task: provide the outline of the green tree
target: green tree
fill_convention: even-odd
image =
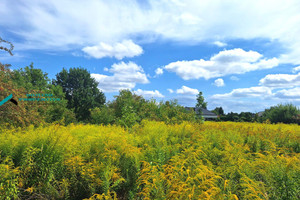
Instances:
[[[74,110],[76,117],[79,121],[85,121],[89,120],[90,116],[90,109],[97,107],[101,107],[105,102],[105,98],[104,93],[97,88],[98,84],[95,80],[86,69],[80,68],[70,68],[68,72],[66,69],[64,69],[56,75],[56,80],[53,80],[53,84],[61,86],[68,102],[68,108]]]
[[[196,113],[198,119],[202,119],[202,110],[200,109],[207,109],[207,102],[205,102],[202,92],[199,92],[197,96],[197,102],[195,107]]]
[[[45,90],[49,89],[50,83],[50,79],[48,78],[48,74],[43,72],[41,69],[38,69],[34,68],[33,63],[31,63],[30,66],[26,66],[24,69],[22,68],[18,70],[15,70],[13,73],[12,79],[14,83],[21,87],[25,88],[27,91],[34,90]]]
[[[115,114],[113,109],[105,105],[101,107],[97,107],[93,109],[91,109],[91,123],[96,124],[101,124],[105,125],[112,124],[115,122]]]
[[[217,115],[221,116],[224,115],[224,111],[222,107],[217,107],[211,112],[213,112]]]
[[[300,124],[300,111],[297,107],[292,104],[279,104],[279,105],[271,107],[270,109],[266,109],[262,117],[263,121],[267,120],[268,119],[273,123],[280,123],[278,122],[285,123],[296,123]]]
[[[202,108],[207,109],[207,102],[205,102],[205,100],[203,96],[202,92],[199,92],[198,96],[197,94],[197,102],[196,107],[198,108]]]
[[[116,99],[112,102],[111,102],[109,106],[114,109],[116,118],[118,119],[117,121],[122,125],[126,127],[130,127],[141,120],[141,119],[138,114],[144,101],[143,97],[137,95],[133,93],[129,90],[120,90],[119,95],[115,96]]]
[[[27,102],[18,102],[18,106],[11,103],[6,103],[0,107],[0,125],[17,126],[26,126],[31,124],[38,125],[42,123],[43,119],[38,111],[40,109],[39,106],[33,103],[30,107]],[[13,72],[10,68],[10,64],[4,64],[0,63],[0,98],[1,100],[5,98],[9,95],[12,94],[15,99],[26,96],[26,90],[22,87],[18,87],[13,81]],[[10,45],[10,48],[1,45],[0,50],[3,50],[7,52],[12,56],[13,45],[11,43],[0,38],[0,43],[5,43]]]

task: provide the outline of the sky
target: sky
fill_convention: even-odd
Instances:
[[[45,1],[35,0],[0,0],[0,37],[13,43],[15,47],[12,56],[4,52],[0,52],[0,62],[12,64],[12,69],[19,69],[34,63],[34,67],[41,69],[52,79],[64,68],[81,67],[87,69],[99,83],[98,88],[104,92],[107,100],[111,100],[122,89],[128,89],[147,99],[155,98],[158,102],[176,99],[182,106],[194,106],[196,102],[196,94],[202,92],[210,110],[220,106],[227,112],[258,112],[280,103],[291,103],[300,107],[300,0],[294,0],[179,0],[106,0],[49,0]]]

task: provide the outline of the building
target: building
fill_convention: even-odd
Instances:
[[[202,115],[205,121],[206,120],[215,119],[219,117],[214,113],[206,109],[202,108],[189,107],[185,107],[185,109],[189,110],[193,109],[192,110],[196,112],[197,115],[199,113],[199,109],[201,109]]]

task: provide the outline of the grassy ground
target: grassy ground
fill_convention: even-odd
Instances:
[[[77,125],[62,126],[54,125],[45,127],[21,129],[0,130],[0,198],[5,199],[90,199],[227,199],[300,199],[300,126],[279,124],[278,125],[228,122],[224,123],[206,122],[202,124],[185,123],[178,125],[167,125],[163,123],[145,121],[127,131],[115,126]]]

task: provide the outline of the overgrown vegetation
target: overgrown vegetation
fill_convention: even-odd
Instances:
[[[219,122],[206,122],[202,124],[185,122],[181,124],[167,125],[163,122],[143,121],[138,125],[134,125],[128,132],[119,126],[79,125],[72,124],[68,126],[54,125],[35,128],[31,126],[25,129],[2,129],[0,133],[0,195],[2,199],[95,199],[276,199],[300,199],[300,146],[299,142],[300,134],[300,127],[296,125]]]

